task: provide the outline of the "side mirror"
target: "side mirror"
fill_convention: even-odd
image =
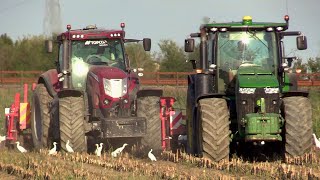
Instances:
[[[45,42],[45,46],[47,53],[52,53],[53,51],[53,44],[52,40],[46,40]]]
[[[144,38],[143,41],[143,46],[145,51],[150,51],[151,47],[151,39],[149,38]]]
[[[306,50],[307,48],[307,37],[305,36],[298,36],[296,39],[297,45],[297,49],[300,50]]]
[[[186,39],[185,42],[185,52],[193,52],[194,50],[194,39]]]

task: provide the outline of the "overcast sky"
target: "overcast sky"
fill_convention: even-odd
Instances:
[[[182,46],[185,38],[192,32],[197,32],[204,16],[206,16],[217,22],[241,21],[242,17],[246,15],[252,16],[253,21],[284,22],[283,17],[287,12],[290,16],[290,23],[289,30],[301,30],[308,38],[308,50],[298,52],[294,51],[296,46],[294,37],[287,37],[286,53],[293,51],[290,55],[296,55],[304,58],[320,56],[320,20],[319,0],[236,0],[140,0],[59,0],[54,1],[60,1],[62,25],[64,31],[66,24],[71,24],[73,28],[82,28],[89,24],[95,24],[99,27],[119,28],[121,22],[126,22],[126,31],[127,38],[137,38],[150,37],[152,40],[152,48],[155,52],[159,50],[158,43],[160,39],[172,39]],[[39,35],[44,33],[45,0],[1,0],[0,13],[0,34],[6,33],[15,40],[30,35]]]

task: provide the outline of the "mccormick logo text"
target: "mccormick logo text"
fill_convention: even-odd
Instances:
[[[87,41],[86,40],[85,45],[95,45],[104,46],[108,45],[108,44],[107,40],[98,40],[96,41]]]

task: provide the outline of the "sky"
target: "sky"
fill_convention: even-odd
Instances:
[[[66,31],[66,24],[71,24],[72,28],[78,29],[90,24],[95,24],[99,27],[114,29],[120,28],[120,22],[126,23],[126,37],[140,39],[147,37],[152,39],[152,52],[159,51],[158,44],[160,40],[169,39],[173,40],[183,47],[184,40],[191,32],[198,32],[204,17],[210,17],[211,21],[222,22],[241,21],[243,16],[248,15],[252,16],[253,21],[278,22],[284,22],[283,16],[289,14],[290,18],[289,25],[289,30],[296,31],[301,31],[308,39],[308,49],[303,51],[296,51],[296,46],[295,37],[286,37],[285,41],[286,53],[289,56],[297,56],[305,59],[312,57],[320,56],[320,25],[319,21],[320,15],[320,0],[236,0],[147,0],[54,0],[60,3],[61,19],[61,30]],[[46,34],[44,27],[46,0],[1,0],[0,3],[0,34],[6,33],[15,40],[28,36]]]

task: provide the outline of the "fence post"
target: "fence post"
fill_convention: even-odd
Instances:
[[[159,81],[160,77],[158,76],[160,76],[158,71],[157,73],[156,71],[156,82],[158,87],[159,85]]]
[[[179,85],[178,80],[178,72],[174,73],[176,74],[176,86],[178,86]]]

